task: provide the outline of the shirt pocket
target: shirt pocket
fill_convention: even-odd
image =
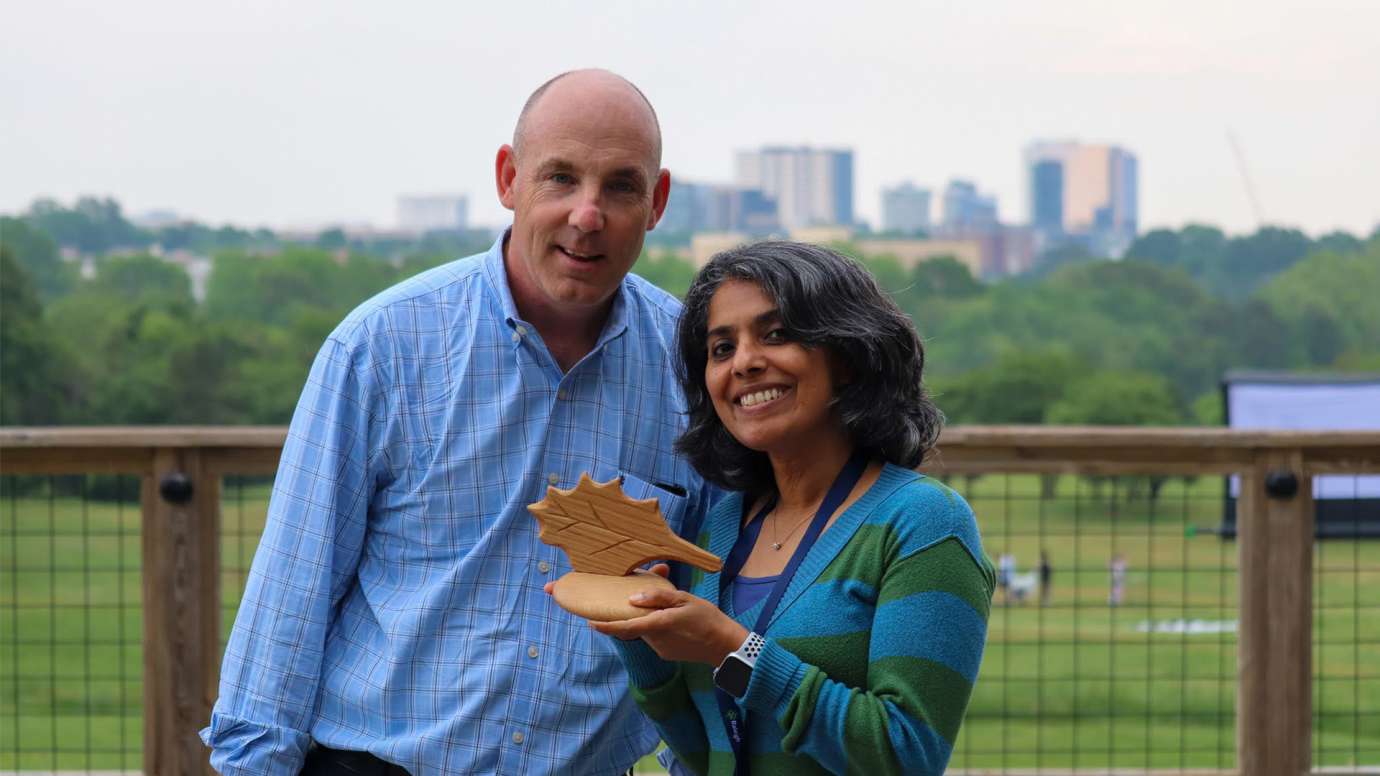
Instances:
[[[688,498],[684,495],[674,493],[663,485],[650,483],[625,472],[620,472],[619,476],[622,482],[622,489],[627,496],[634,499],[644,499],[653,498],[657,500],[661,516],[678,536],[687,510]]]

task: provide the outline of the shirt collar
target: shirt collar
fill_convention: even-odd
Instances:
[[[512,230],[509,226],[497,239],[485,255],[483,262],[483,272],[496,293],[505,322],[512,329],[521,323],[525,324],[517,311],[508,280],[504,258],[504,247]],[[625,277],[614,294],[610,312],[595,346],[596,350],[622,334],[627,328],[629,286],[631,282]]]

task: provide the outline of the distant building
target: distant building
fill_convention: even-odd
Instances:
[[[131,223],[146,229],[160,229],[184,223],[188,220],[174,211],[166,209],[156,209],[144,212],[130,218]]]
[[[931,228],[930,210],[931,192],[927,189],[915,187],[911,182],[905,182],[893,188],[882,188],[882,231],[909,234],[919,232],[928,232]]]
[[[922,262],[944,257],[953,258],[965,266],[974,277],[982,277],[983,249],[981,241],[973,238],[955,239],[911,238],[892,239],[878,238],[856,239],[853,244],[866,256],[889,256],[895,259],[902,268],[908,271]]]
[[[722,184],[677,183],[673,182],[666,209],[657,229],[669,232],[741,232],[763,236],[779,229],[776,201],[758,189]]]
[[[463,195],[443,194],[439,195],[408,195],[397,197],[397,217],[399,229],[405,232],[418,233],[443,230],[454,231],[466,229],[468,225],[468,206],[467,197]]]
[[[979,229],[998,226],[997,202],[994,197],[980,195],[974,183],[963,180],[953,180],[945,187],[943,199],[944,206],[943,225],[946,229]]]
[[[690,260],[697,268],[705,266],[716,253],[756,242],[751,236],[738,232],[725,231],[721,232],[696,232],[691,239]]]
[[[1134,154],[1117,146],[1084,144],[1073,141],[1035,142],[1027,147],[1025,154],[1029,194],[1030,222],[1039,240],[1046,245],[1068,240],[1083,242],[1094,252],[1106,256],[1120,256],[1135,239],[1138,228],[1138,161]]]
[[[787,229],[826,225],[852,225],[855,219],[853,205],[854,191],[854,162],[852,149],[818,149],[806,146],[793,147],[764,147],[758,150],[738,152],[736,159],[736,182],[741,188],[756,189],[775,201],[780,226]]]
[[[975,277],[991,279],[1021,274],[1033,268],[1036,255],[1036,242],[1033,230],[1028,227],[997,224],[975,227],[942,227],[935,231],[935,237],[953,241],[974,241],[979,247],[979,258],[976,265],[970,267]]]

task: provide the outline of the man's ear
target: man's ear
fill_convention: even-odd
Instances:
[[[649,215],[647,226],[648,231],[653,230],[663,214],[667,204],[671,182],[668,169],[661,169],[653,188],[653,193],[652,211]]]
[[[503,144],[498,151],[495,163],[496,187],[500,202],[506,209],[513,210],[515,205],[514,181],[517,173],[514,148],[507,144]]]

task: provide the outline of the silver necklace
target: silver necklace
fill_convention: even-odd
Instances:
[[[770,546],[773,551],[781,551],[784,541],[789,539],[803,524],[809,520],[811,516],[807,514],[806,518],[801,520],[782,538],[778,539],[776,534],[777,524],[777,520],[773,519],[773,534],[772,541]],[[773,513],[773,518],[777,515]]]

